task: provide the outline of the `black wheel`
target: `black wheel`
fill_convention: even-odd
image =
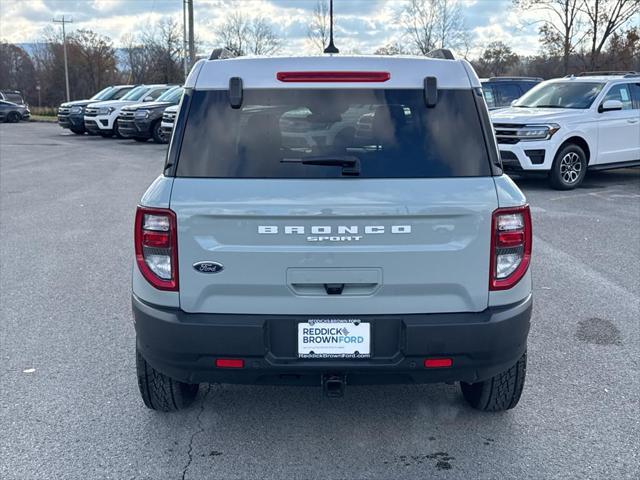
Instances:
[[[118,120],[115,120],[113,128],[114,135],[119,139],[121,139],[125,138],[119,131],[119,127]]]
[[[518,403],[522,393],[524,385],[526,373],[526,351],[515,365],[506,371],[499,374],[487,380],[471,384],[463,382],[460,383],[462,392],[465,399],[473,408],[484,411],[493,412],[503,411],[514,408]]]
[[[153,125],[152,130],[152,136],[155,143],[163,144],[167,144],[167,140],[166,136],[161,127],[161,121],[159,120]]]
[[[134,140],[138,142],[145,143],[148,141],[148,138],[140,137],[133,137]]]
[[[74,133],[75,134],[79,135],[83,135],[85,132],[86,131],[82,128],[70,128],[70,131]]]
[[[7,122],[12,123],[17,123],[20,121],[21,117],[21,115],[17,112],[10,112],[7,117]]]
[[[99,134],[101,136],[104,138],[109,138],[113,137],[113,132],[109,131],[100,131]]]
[[[559,150],[554,160],[549,177],[551,187],[558,190],[568,190],[573,189],[581,184],[586,174],[587,166],[587,160],[585,152],[580,146],[573,144],[569,144]]]
[[[199,388],[199,384],[188,384],[170,378],[159,372],[149,365],[136,348],[136,364],[138,383],[139,389],[144,403],[149,409],[167,412],[176,411],[184,408],[190,405],[196,397]]]

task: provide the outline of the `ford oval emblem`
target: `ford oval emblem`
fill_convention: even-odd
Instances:
[[[201,273],[212,274],[220,273],[224,268],[222,264],[216,262],[204,261],[193,264],[193,268],[197,271]]]

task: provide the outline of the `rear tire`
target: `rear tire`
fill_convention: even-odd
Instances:
[[[199,384],[188,384],[173,379],[159,372],[149,365],[136,348],[136,366],[139,390],[144,403],[149,409],[167,412],[177,411],[190,405],[196,397],[199,388]]]
[[[500,373],[489,379],[484,381],[470,384],[463,382],[460,383],[462,393],[466,401],[474,408],[478,410],[490,412],[498,412],[508,410],[513,408],[518,404],[523,390],[526,373],[526,359],[527,355],[525,351],[516,364],[504,372]]]
[[[554,160],[549,176],[550,185],[553,189],[562,190],[570,190],[579,186],[582,182],[586,174],[587,166],[587,158],[583,149],[579,146],[575,144],[568,144],[558,151]]]
[[[148,141],[148,138],[140,137],[133,137],[134,140],[138,142],[145,143]]]

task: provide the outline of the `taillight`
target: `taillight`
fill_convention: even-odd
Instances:
[[[176,291],[178,290],[177,232],[176,214],[169,209],[151,208],[139,206],[136,213],[135,224],[135,251],[137,264],[142,274],[149,283],[158,289]]]
[[[527,271],[531,260],[532,240],[532,226],[529,205],[519,207],[498,209],[493,212],[492,225],[490,272],[490,290],[503,290],[511,288],[520,281]]]
[[[277,79],[282,82],[387,82],[390,78],[390,73],[379,71],[298,71],[294,72],[277,72]]]

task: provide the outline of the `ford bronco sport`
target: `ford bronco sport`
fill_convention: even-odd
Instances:
[[[529,208],[522,193],[502,170],[479,80],[467,61],[409,57],[327,57],[200,60],[188,77],[163,172],[145,193],[136,212],[132,302],[137,340],[137,377],[144,405],[162,411],[176,410],[192,402],[201,382],[318,385],[328,396],[341,396],[348,384],[460,382],[463,396],[476,409],[499,412],[517,405],[525,380],[527,339],[532,305],[530,265],[532,232]]]

